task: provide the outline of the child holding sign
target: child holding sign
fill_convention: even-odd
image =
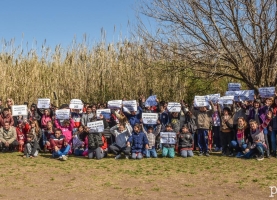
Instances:
[[[161,138],[162,152],[162,157],[165,157],[174,158],[175,154],[175,150],[174,149],[175,145],[175,141],[173,145],[172,141],[166,140],[166,142],[164,142]],[[176,134],[177,133],[173,132],[172,126],[171,124],[167,124],[165,127],[165,131],[163,132],[170,132],[174,133],[175,137],[176,135]],[[174,138],[174,139],[175,140],[177,138]],[[161,137],[162,139],[162,136]]]

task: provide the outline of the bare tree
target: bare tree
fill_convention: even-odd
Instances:
[[[277,0],[144,0],[139,6],[139,19],[146,16],[156,21],[156,30],[154,34],[150,32],[146,25],[140,20],[136,33],[140,36],[147,45],[151,44],[151,49],[156,51],[152,55],[158,60],[166,60],[174,67],[180,70],[191,69],[198,72],[206,78],[213,76],[214,78],[225,77],[229,77],[245,83],[249,88],[256,89],[262,86],[276,86],[277,82],[276,70],[277,32]]]

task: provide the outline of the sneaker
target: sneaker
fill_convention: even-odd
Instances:
[[[201,152],[199,152],[198,156],[203,156],[203,153]]]
[[[121,158],[121,154],[119,154],[114,158],[117,159]]]
[[[232,157],[235,155],[232,153],[231,153],[227,156]]]
[[[210,155],[208,151],[207,153],[206,151],[205,156],[209,157]]]
[[[214,151],[217,152],[218,152],[220,148],[216,147]]]
[[[62,160],[62,156],[61,156],[56,159],[61,160]]]
[[[238,152],[236,156],[236,158],[240,158],[244,156],[245,155],[241,152]]]
[[[64,155],[60,157],[62,158],[59,160],[65,161],[69,158],[68,157]]]
[[[129,159],[129,156],[125,156],[126,159]]]
[[[259,156],[256,158],[259,162],[260,161],[264,160],[264,156]]]

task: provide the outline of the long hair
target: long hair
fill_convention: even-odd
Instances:
[[[40,128],[37,120],[33,120],[32,119],[31,124],[35,124],[35,127],[34,127],[36,135],[38,135],[40,132]]]

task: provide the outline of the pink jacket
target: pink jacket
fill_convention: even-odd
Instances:
[[[47,123],[48,121],[52,121],[52,119],[49,114],[48,116],[44,115],[43,115],[41,119],[41,124],[42,128],[46,128]]]
[[[69,127],[67,127],[60,125],[59,119],[58,121],[56,118],[55,123],[56,128],[58,128],[62,130],[62,134],[66,137],[67,141],[70,141],[72,138],[72,133],[74,126],[74,120],[72,119],[71,118]]]

